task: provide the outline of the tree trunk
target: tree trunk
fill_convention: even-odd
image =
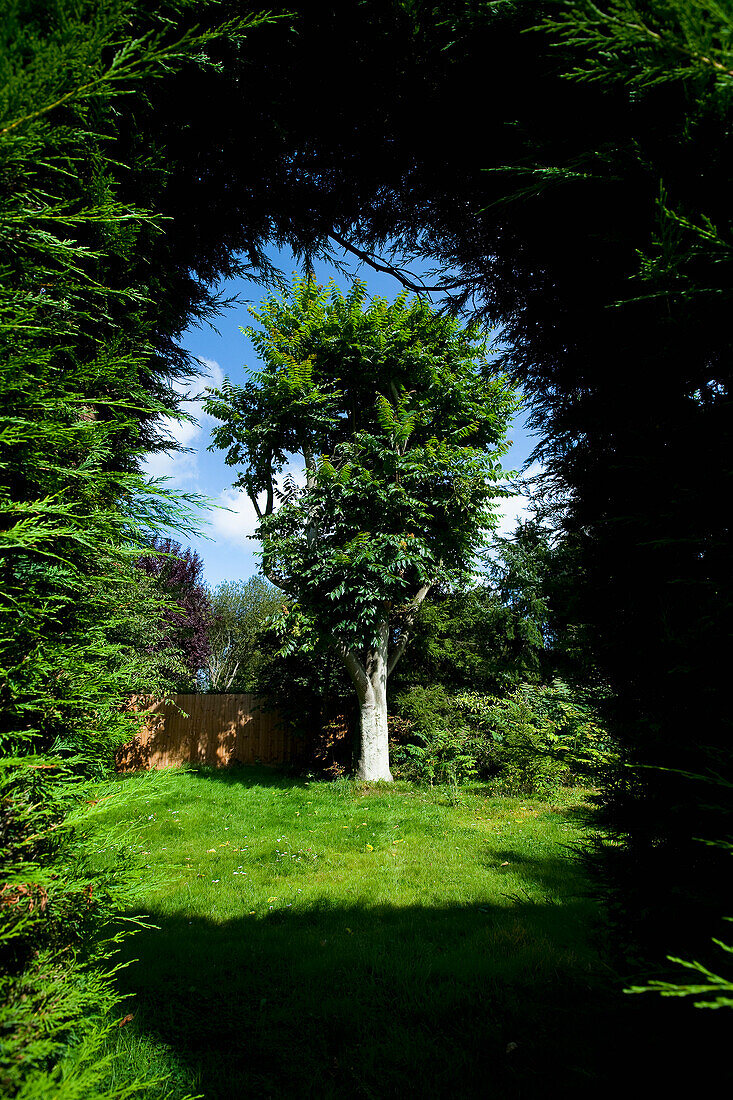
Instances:
[[[386,620],[379,626],[379,644],[368,649],[364,669],[366,676],[362,682],[356,684],[360,707],[360,753],[357,769],[357,777],[362,780],[371,781],[381,780],[392,781],[389,760],[387,713],[387,687],[388,625]]]

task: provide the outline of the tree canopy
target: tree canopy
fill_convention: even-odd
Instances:
[[[283,602],[278,590],[258,575],[246,581],[224,581],[208,590],[208,627],[209,651],[202,680],[209,691],[252,691],[257,668],[261,661],[258,648],[259,635],[263,632],[270,618]]]
[[[170,673],[172,681],[178,691],[193,690],[211,652],[210,631],[210,606],[203,576],[204,563],[197,552],[183,547],[171,538],[154,538],[150,551],[138,559],[137,568],[155,581],[157,587],[168,599],[168,604],[162,612],[162,627],[164,643],[180,657],[180,668]]]

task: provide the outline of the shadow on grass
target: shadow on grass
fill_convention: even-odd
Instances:
[[[138,1034],[169,1046],[183,1072],[178,1097],[190,1090],[212,1100],[254,1096],[279,1098],[394,1097],[581,1097],[591,1088],[597,1098],[632,1085],[661,1084],[663,1058],[679,1084],[673,1062],[695,1039],[686,1027],[678,1049],[651,1033],[642,998],[624,998],[591,969],[591,957],[577,948],[569,931],[575,905],[435,908],[332,908],[325,904],[305,911],[281,910],[221,923],[182,916],[160,918],[159,929],[142,932],[134,941],[135,963],[122,973],[121,982],[136,998],[129,1006]]]
[[[445,906],[334,905],[327,898],[309,907],[297,904],[297,877],[279,884],[270,908],[222,922],[182,913],[150,915],[159,928],[141,932],[126,946],[128,957],[138,959],[117,977],[122,991],[134,995],[124,1009],[135,1016],[119,1036],[168,1048],[177,1074],[171,1097],[200,1093],[208,1100],[236,1100],[241,1097],[385,1100],[406,1097],[500,1100],[655,1095],[679,1096],[716,1080],[715,1053],[723,1013],[690,1012],[684,1004],[621,995],[624,980],[611,973],[587,941],[595,907],[582,897],[583,877],[578,873],[578,895],[568,892],[569,866],[563,858],[536,858],[486,846],[485,859],[493,871],[506,860],[508,873],[519,874],[527,890],[497,903]],[[244,768],[187,773],[229,784],[283,788],[304,786],[308,781],[268,769]]]
[[[597,818],[597,809],[592,795],[586,795],[587,801],[578,805],[562,806],[553,806],[549,813],[556,816],[583,826],[595,826]]]
[[[550,921],[537,922],[537,906],[452,908],[331,908],[325,905],[305,911],[278,910],[219,924],[186,916],[156,919],[160,930],[141,933],[132,946],[138,961],[122,973],[127,990],[139,994],[131,1006],[139,1032],[169,1045],[190,1071],[189,1086],[210,1100],[255,1095],[274,1097],[403,1097],[425,1092],[432,1096],[546,1096],[551,1082],[562,1082],[564,1093],[593,1079],[585,1040],[577,1044],[588,1023],[574,1024],[571,1046],[563,1039],[571,1018],[590,997],[588,965],[572,955],[572,946],[551,939],[561,930],[555,913]]]
[[[262,787],[284,789],[300,789],[308,786],[309,782],[308,778],[300,775],[295,767],[291,770],[283,766],[273,767],[262,765],[242,765],[235,763],[225,768],[204,766],[187,769],[183,774],[195,778],[216,782],[222,785],[245,787],[246,788]]]

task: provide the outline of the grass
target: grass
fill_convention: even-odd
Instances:
[[[572,847],[583,841],[582,792],[570,792],[554,804],[516,798],[491,798],[479,787],[457,793],[402,784],[366,786],[293,780],[261,769],[143,773],[99,787],[96,820],[100,838],[118,832],[100,858],[111,858],[122,831],[134,845],[136,871],[151,927],[128,941],[127,955],[137,960],[119,974],[132,1019],[118,1031],[115,1066],[120,1085],[144,1067],[168,1078],[150,1097],[336,1097],[469,1096],[494,1097],[579,1095],[607,1079],[603,1034],[607,972],[592,934],[598,914]]]

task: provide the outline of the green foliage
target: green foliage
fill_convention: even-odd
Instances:
[[[545,682],[557,677],[578,685],[596,689],[601,682],[585,624],[578,622],[576,596],[583,575],[570,541],[533,520],[521,524],[510,538],[494,538],[487,558],[484,582],[449,594],[440,594],[424,605],[414,626],[411,644],[395,675],[399,690],[417,684],[439,683],[452,691],[471,690],[498,696],[524,682]]]
[[[0,1011],[0,1082],[5,1096],[103,1096],[98,1057],[119,1001],[108,982],[110,937],[117,941],[111,915],[126,903],[124,865],[101,871],[84,843],[84,814],[72,828],[68,816],[85,797],[80,778],[106,774],[116,749],[136,729],[129,702],[134,693],[166,695],[177,666],[159,626],[171,604],[134,565],[160,524],[185,525],[182,503],[139,474],[141,456],[168,443],[158,437],[158,418],[178,412],[174,380],[184,372],[185,358],[172,342],[191,317],[206,311],[191,274],[193,254],[183,264],[189,289],[161,287],[162,194],[170,168],[161,154],[161,131],[131,138],[128,127],[156,81],[164,82],[176,69],[211,66],[206,50],[220,32],[186,28],[185,1],[148,17],[145,6],[126,2],[12,0],[3,6],[0,48],[0,506],[5,518],[0,536],[0,855],[2,859],[0,942],[4,1007]],[[126,1096],[134,1086],[123,1083],[112,1095]],[[237,39],[247,19],[227,29]]]
[[[700,961],[684,959],[669,955],[667,961],[688,970],[687,980],[683,980],[685,976],[672,975],[676,980],[655,979],[643,985],[633,985],[624,991],[631,994],[653,992],[663,997],[682,998],[698,997],[703,999],[693,1001],[694,1008],[733,1008],[733,977],[721,975]],[[731,782],[718,772],[705,776],[690,774],[684,777],[693,782],[703,782],[717,790],[730,788]],[[733,843],[729,840],[701,841],[707,848],[719,849],[731,854],[733,850]],[[727,955],[733,954],[733,947],[714,937],[711,942]],[[695,981],[690,980],[690,975],[695,975]],[[733,918],[722,918],[730,922]],[[716,962],[716,971],[720,964]]]
[[[549,685],[523,684],[502,696],[485,695],[478,692],[447,693],[442,686],[414,687],[395,698],[395,709],[402,719],[393,753],[397,774],[402,778],[434,782],[464,782],[472,778],[490,779],[496,792],[513,796],[551,796],[562,787],[581,782],[595,784],[616,759],[612,742],[598,720],[597,709],[588,697],[574,691],[557,679]]]
[[[562,786],[582,781],[592,784],[598,782],[602,770],[613,758],[613,748],[592,707],[582,696],[578,697],[560,680],[548,685],[523,685],[504,698],[488,702],[469,696],[459,699],[458,704],[489,732],[494,745],[497,790],[512,795],[548,795]]]
[[[414,782],[457,786],[479,776],[481,758],[485,753],[486,745],[469,729],[449,725],[436,725],[427,732],[413,735],[415,740],[393,747],[394,777]]]
[[[537,656],[543,645],[541,636],[526,649],[514,643],[522,628],[512,608],[504,605],[495,587],[482,585],[451,593],[441,593],[424,605],[415,624],[410,645],[395,675],[395,691],[417,684],[425,686],[437,683],[453,691],[476,689],[480,691],[494,692],[517,682],[527,675],[527,667],[537,668]]]
[[[422,583],[450,585],[463,578],[492,518],[491,500],[500,494],[502,439],[506,419],[516,404],[503,379],[489,369],[478,334],[402,295],[392,304],[377,297],[367,304],[365,285],[357,281],[348,294],[298,279],[289,293],[268,299],[254,314],[263,327],[249,332],[267,366],[242,388],[228,382],[208,400],[207,410],[224,423],[214,432],[216,445],[227,449],[227,464],[240,468],[235,484],[246,489],[255,503],[262,492],[267,495],[261,523],[264,573],[297,596],[298,604],[281,622],[289,645],[308,643],[315,623],[320,637],[361,648],[374,637],[388,603],[400,609]],[[304,488],[289,480],[279,490],[275,480],[296,454],[302,455],[307,472]]]
[[[639,993],[654,992],[663,997],[682,998],[694,997],[703,999],[694,1001],[694,1007],[711,1009],[724,1008],[733,1008],[733,979],[716,973],[698,961],[689,961],[669,956],[669,961],[684,968],[695,976],[695,980],[677,981],[652,980],[646,985],[629,987],[626,992],[635,994]],[[728,955],[733,954],[733,947],[717,939],[713,939],[713,943]]]
[[[657,92],[674,85],[687,99],[688,139],[725,119],[733,100],[733,15],[728,6],[709,0],[612,0],[600,6],[585,0],[582,4],[561,7],[543,20],[541,27],[564,46],[573,62],[566,76],[575,81],[625,89],[630,97],[653,102]],[[651,241],[639,255],[640,297],[658,296],[677,301],[720,293],[720,271],[733,261],[729,219],[712,215],[703,205],[694,207],[682,188],[670,190],[670,183],[661,174],[656,202],[657,225]]]
[[[210,393],[206,409],[222,423],[214,432],[214,444],[227,450],[226,463],[239,469],[235,484],[247,490],[259,518],[263,573],[290,596],[275,621],[284,654],[333,649],[344,661],[359,699],[363,737],[358,768],[363,778],[389,778],[385,682],[406,647],[417,610],[431,588],[449,588],[467,582],[488,529],[495,525],[494,498],[505,495],[500,464],[507,421],[517,402],[504,377],[489,366],[479,333],[403,294],[391,304],[378,296],[367,303],[366,284],[356,281],[345,295],[332,283],[325,289],[306,276],[252,312],[263,328],[249,333],[266,366],[241,388],[228,382]],[[295,455],[303,461],[304,484],[298,484],[292,470],[283,478]]]
[[[0,931],[3,966],[0,978],[2,1041],[0,1045],[0,1079],[4,1095],[40,1098],[51,1094],[65,1100],[86,1096],[105,1098],[137,1095],[149,1085],[149,1075],[144,1073],[123,1083],[117,1092],[105,1088],[110,1059],[101,1054],[120,1016],[120,997],[114,985],[118,947],[138,922],[122,920],[121,911],[139,903],[139,886],[130,872],[130,838],[116,830],[97,826],[98,799],[69,765],[48,763],[48,757],[35,756],[10,770],[5,759],[0,857],[5,874],[0,896],[3,918]],[[53,768],[53,781],[46,773]]]
[[[644,0],[636,4],[631,0],[611,0],[603,5],[581,3],[552,15],[541,25],[572,47],[582,49],[587,56],[568,75],[580,81],[625,84],[647,89],[660,83],[686,82],[692,77],[703,77],[703,85],[727,103],[733,88],[733,72],[731,68],[731,52],[733,40],[733,17],[725,5],[711,0]]]
[[[258,668],[263,659],[259,640],[270,618],[282,605],[282,595],[262,578],[255,576],[246,581],[222,582],[209,591],[209,638],[211,649],[204,673],[204,688],[210,691],[253,691]]]
[[[482,758],[486,753],[487,743],[474,728],[459,723],[454,700],[440,684],[427,687],[415,687],[395,698],[395,710],[402,720],[391,724],[393,737],[398,734],[397,742],[392,751],[395,774],[398,778],[419,782],[446,784],[457,784],[480,776]]]

